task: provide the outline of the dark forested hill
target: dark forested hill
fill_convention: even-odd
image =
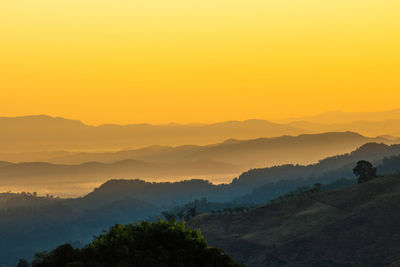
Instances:
[[[228,187],[227,185],[214,185],[207,181],[203,180],[189,180],[171,183],[170,182],[156,183],[151,183],[140,180],[110,180],[84,197],[72,201],[76,201],[79,207],[83,207],[88,206],[92,207],[101,205],[108,202],[122,199],[126,197],[135,197],[165,208],[191,201],[198,198],[205,196],[215,199],[222,200],[228,200],[230,199],[228,194],[223,194],[224,189]]]
[[[328,157],[318,161],[316,164],[304,165],[296,165],[290,164],[265,168],[252,169],[240,175],[239,178],[234,180],[233,184],[239,184],[243,186],[247,184],[251,186],[260,185],[281,180],[290,180],[294,178],[306,178],[315,177],[333,174],[337,178],[343,176],[352,175],[352,167],[357,161],[362,159],[370,161],[377,165],[381,163],[384,157],[387,157],[400,154],[400,145],[388,145],[381,143],[368,143],[349,153]],[[331,172],[335,170],[335,174]],[[338,171],[342,171],[342,173],[338,173]]]
[[[249,266],[369,266],[388,266],[392,263],[400,260],[400,215],[400,175],[393,175],[378,178],[367,183],[337,190],[317,193],[307,196],[299,196],[283,202],[260,206],[249,211],[235,214],[204,215],[196,217],[192,222],[192,226],[200,228],[211,244],[222,248],[239,261],[245,262]]]

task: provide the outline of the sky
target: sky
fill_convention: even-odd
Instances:
[[[276,119],[309,115],[331,110],[356,111],[378,111],[400,108],[400,0],[164,0],[0,0],[0,116],[12,116],[42,114],[78,119],[90,124],[113,123],[169,123],[212,122],[229,120],[260,119]]]

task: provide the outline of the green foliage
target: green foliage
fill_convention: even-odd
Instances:
[[[212,248],[208,246],[206,240],[201,234],[199,230],[187,229],[184,223],[173,221],[169,222],[160,220],[154,223],[142,222],[134,225],[130,224],[124,225],[116,225],[112,227],[106,232],[95,238],[92,243],[80,250],[72,248],[69,244],[60,246],[51,252],[37,254],[32,266],[36,267],[93,266],[103,267],[120,266],[201,266],[241,266],[236,263],[220,249]]]

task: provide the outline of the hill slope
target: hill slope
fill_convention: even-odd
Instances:
[[[318,193],[308,197],[302,196],[285,202],[258,207],[246,213],[227,215],[209,215],[199,216],[194,219],[192,225],[201,229],[211,245],[223,248],[228,253],[249,266],[382,266],[400,260],[400,215],[400,175],[393,175],[379,178],[367,183],[334,191]]]

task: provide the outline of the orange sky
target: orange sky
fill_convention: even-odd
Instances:
[[[212,122],[236,119],[240,120],[252,118],[272,119],[313,114],[330,110],[359,111],[376,111],[400,108],[400,0],[390,0],[181,0],[0,0],[0,117],[33,114],[46,114],[78,119],[90,124],[147,122],[151,123],[186,122]]]

